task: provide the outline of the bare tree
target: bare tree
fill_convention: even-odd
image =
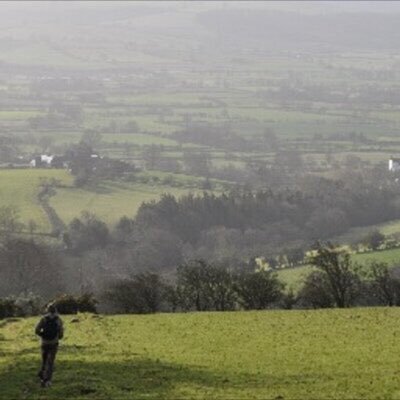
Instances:
[[[370,280],[370,287],[372,291],[373,296],[377,298],[382,305],[391,306],[398,305],[400,300],[400,280],[394,277],[389,268],[387,264],[382,262],[372,262],[369,267],[368,277]]]
[[[327,283],[327,287],[337,307],[342,308],[351,306],[358,294],[360,280],[354,269],[354,266],[351,261],[349,253],[337,248],[330,243],[326,245],[322,245],[318,243],[315,254],[310,259],[311,264],[313,265],[323,272],[325,278]]]

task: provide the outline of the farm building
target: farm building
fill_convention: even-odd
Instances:
[[[64,168],[68,167],[65,161],[65,157],[58,156],[52,155],[39,155],[30,161],[29,166],[35,168],[41,168],[46,167],[51,168],[49,167],[58,168]]]
[[[54,156],[50,155],[40,155],[31,160],[30,165],[32,167],[37,167],[35,168],[46,166],[51,166]]]
[[[389,171],[396,172],[400,171],[400,158],[396,158],[392,157],[389,159],[388,166]]]

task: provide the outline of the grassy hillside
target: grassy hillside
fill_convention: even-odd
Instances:
[[[400,266],[400,250],[398,247],[397,249],[393,249],[381,251],[371,252],[367,253],[357,254],[353,256],[354,261],[362,264],[372,260],[386,263],[390,266]]]
[[[80,315],[78,323],[71,323],[72,317],[66,317],[66,338],[60,349],[53,387],[49,389],[40,389],[36,377],[39,361],[38,344],[32,333],[36,319],[5,323],[0,328],[0,378],[2,399],[143,399],[210,398],[219,399],[348,398],[396,398],[400,397],[398,369],[398,343],[400,310],[381,308],[314,311],[284,311],[184,314],[169,315],[97,317]]]
[[[351,228],[345,233],[334,238],[334,242],[346,244],[350,242],[358,242],[360,241],[371,232],[375,230],[379,231],[385,235],[391,235],[396,234],[400,232],[400,220],[395,220],[387,222],[368,226]]]
[[[50,231],[50,226],[45,214],[39,204],[37,197],[39,190],[39,182],[42,177],[59,179],[64,184],[70,184],[73,180],[66,171],[62,170],[34,169],[26,169],[22,170],[12,169],[2,169],[0,172],[0,206],[14,206],[19,210],[22,222],[26,223],[30,220],[34,220],[38,225],[38,231]]]

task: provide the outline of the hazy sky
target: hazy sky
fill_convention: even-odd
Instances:
[[[129,2],[121,1],[59,1],[55,2],[43,1],[25,1],[15,2],[7,1],[1,3],[1,11],[0,16],[5,16],[13,14],[17,18],[19,13],[25,17],[31,14],[35,14],[39,11],[55,12],[80,9],[93,10],[131,7],[135,9],[146,8],[158,8],[160,7],[169,9],[184,8],[200,9],[215,8],[257,8],[276,9],[309,13],[344,12],[400,12],[400,2],[394,1],[211,1],[173,1],[169,2],[161,1],[135,1]]]

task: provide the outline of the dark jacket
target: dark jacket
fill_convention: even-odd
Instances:
[[[35,329],[35,334],[41,337],[42,341],[42,345],[58,344],[59,340],[63,338],[64,334],[63,322],[57,313],[48,313],[41,318]],[[47,318],[55,318],[57,319],[58,329],[58,333],[54,340],[46,340],[42,337],[43,331],[44,325],[45,327],[45,322]]]

